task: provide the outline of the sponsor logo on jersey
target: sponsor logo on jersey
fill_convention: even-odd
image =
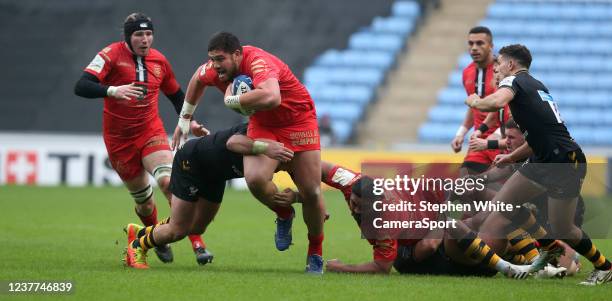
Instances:
[[[97,73],[99,73],[103,70],[105,63],[105,61],[98,53],[86,68],[87,69],[91,70]]]
[[[545,92],[541,90],[537,90],[537,91],[539,95],[543,101],[554,101],[552,96],[548,93]]]
[[[352,173],[352,172],[342,168],[338,168],[332,177],[332,182],[337,183],[343,186],[347,186],[356,176],[356,174]]]
[[[499,87],[506,86],[512,87],[513,81],[515,78],[515,76],[509,76],[505,78],[500,82]]]
[[[195,196],[199,190],[199,189],[193,186],[189,186],[190,193],[189,191],[190,196]]]
[[[153,64],[152,72],[156,77],[160,77],[161,75],[161,66],[156,64]]]

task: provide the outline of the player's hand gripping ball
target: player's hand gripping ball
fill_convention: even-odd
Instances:
[[[254,89],[253,85],[252,80],[249,76],[244,75],[240,75],[235,77],[232,83],[232,95],[241,95],[246,93]],[[236,112],[242,115],[249,116],[251,115],[256,111],[252,110],[248,110],[240,108],[232,109]]]

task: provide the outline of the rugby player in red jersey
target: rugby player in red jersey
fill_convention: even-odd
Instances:
[[[208,51],[209,60],[197,69],[189,84],[178,124],[173,137],[173,147],[179,146],[186,140],[189,129],[189,121],[206,87],[213,85],[225,93],[225,105],[232,109],[241,111],[250,116],[247,134],[251,139],[277,141],[296,153],[289,164],[289,171],[303,199],[303,217],[308,229],[309,244],[307,258],[306,272],[320,274],[323,270],[322,248],[324,213],[322,197],[320,191],[320,146],[317,120],[314,103],[308,92],[283,61],[262,49],[252,46],[242,46],[237,37],[230,33],[222,32],[214,35],[209,42]],[[278,168],[279,162],[262,155],[244,157],[244,174],[249,188],[253,195],[277,214],[275,240],[277,249],[281,251],[286,250],[292,242],[291,229],[294,212],[293,207],[281,207],[273,205],[272,200],[277,188],[272,182],[273,173]],[[242,95],[231,95],[230,83],[237,75],[246,75],[252,78],[254,89]]]
[[[473,27],[469,32],[468,37],[469,52],[473,62],[466,67],[463,71],[463,85],[468,96],[475,93],[483,97],[492,94],[496,89],[494,74],[494,61],[492,37],[492,33],[488,28],[481,26]],[[509,109],[506,107],[496,112],[484,112],[474,109],[468,108],[463,124],[458,129],[455,137],[450,144],[455,153],[461,151],[465,135],[470,128],[474,127],[474,132],[471,137],[476,138],[484,137],[485,138],[494,133],[496,129],[508,119]],[[462,174],[470,174],[481,173],[490,167],[495,157],[499,152],[500,146],[498,140],[491,140],[487,145],[487,149],[481,150],[469,149],[462,165]],[[483,121],[490,115],[489,124],[494,124],[494,126],[490,126]]]
[[[154,225],[158,222],[157,211],[153,197],[153,190],[149,182],[149,174],[153,175],[165,197],[170,201],[171,195],[169,188],[172,159],[168,138],[158,113],[158,101],[160,90],[170,99],[179,114],[184,94],[176,80],[170,64],[163,54],[152,48],[154,33],[153,24],[150,18],[141,13],[133,13],[126,18],[124,24],[124,41],[112,43],[99,52],[85,69],[82,76],[75,86],[75,94],[88,98],[104,98],[103,125],[103,135],[110,162],[124,183],[136,203],[135,211],[145,225]],[[213,258],[198,234],[190,237],[198,263],[205,264]],[[162,262],[170,262],[174,259],[169,244],[154,249]],[[190,125],[195,135],[204,135],[209,132],[194,120]]]

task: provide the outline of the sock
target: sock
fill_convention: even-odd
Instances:
[[[484,242],[479,238],[475,232],[471,231],[464,238],[460,239],[457,243],[460,249],[467,256],[478,261],[479,263],[484,264],[491,268],[495,269],[503,273],[505,273],[509,263],[502,259]]]
[[[140,247],[145,251],[152,248],[157,247],[153,234],[153,230],[155,226],[151,226],[146,228],[146,229],[150,228],[149,232],[145,230],[146,234],[136,239],[132,242],[132,247],[135,248]]]
[[[145,226],[150,226],[154,225],[158,223],[157,216],[157,210],[155,205],[154,204],[153,210],[150,215],[146,216],[144,216],[138,213],[138,211],[135,212]]]
[[[503,257],[512,263],[518,265],[525,265],[530,263],[525,257],[525,256],[521,254],[517,254],[515,255],[511,255],[508,257],[505,256]]]
[[[539,253],[536,244],[536,240],[530,237],[529,234],[522,229],[519,228],[514,231],[510,232],[507,236],[510,246],[509,252],[515,254],[511,262],[519,264],[531,263]]]
[[[283,220],[289,219],[293,217],[294,213],[293,207],[289,207],[275,206],[275,207],[271,209],[277,214],[277,217]]]
[[[194,234],[188,236],[190,241],[191,241],[192,247],[192,248],[194,251],[199,248],[201,247],[205,249],[206,247],[206,246],[200,235]]]
[[[582,237],[577,244],[572,245],[570,241],[565,241],[569,245],[579,253],[588,259],[593,264],[596,269],[603,270],[608,270],[612,268],[612,265],[608,259],[606,259],[592,242],[589,236],[582,230]]]
[[[512,219],[513,223],[513,227],[517,228],[521,228],[525,230],[532,238],[536,239],[538,243],[543,249],[547,250],[551,248],[555,245],[555,240],[547,237],[546,238],[547,232],[537,221],[535,217],[529,209],[523,206],[521,206],[516,216]]]
[[[142,229],[137,233],[137,237],[138,239],[146,235],[152,231],[157,226],[155,225],[151,226],[149,226]]]
[[[316,235],[314,235],[308,234],[309,245],[308,246],[308,251],[307,255],[309,256],[315,254],[321,256],[322,256],[322,243],[324,239],[324,234]]]

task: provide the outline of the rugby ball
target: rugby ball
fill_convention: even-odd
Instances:
[[[241,95],[246,93],[254,89],[253,85],[252,80],[249,76],[244,75],[240,75],[235,77],[232,83],[232,95]],[[249,116],[253,114],[255,110],[233,109],[236,112],[242,115]]]

